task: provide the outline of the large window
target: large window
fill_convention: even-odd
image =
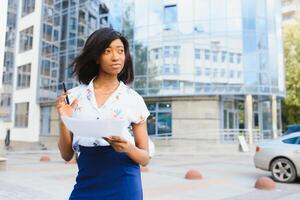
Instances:
[[[22,52],[32,49],[33,39],[33,26],[30,27],[21,31],[20,34],[19,51],[20,52]]]
[[[172,106],[171,102],[160,102],[154,103],[147,103],[147,106],[150,112],[150,116],[148,117],[147,122],[148,134],[150,135],[163,136],[171,136],[172,134]]]
[[[0,103],[0,107],[9,107],[11,104],[11,94],[9,93],[2,93],[1,96]]]
[[[168,5],[164,7],[164,22],[165,26],[164,29],[167,30],[174,30],[175,28],[175,27],[177,20],[177,9],[176,5]]]
[[[23,0],[22,3],[22,17],[23,17],[33,12],[35,8],[35,0]]]
[[[15,117],[14,126],[17,127],[28,127],[28,122],[29,106],[29,102],[24,102],[26,103],[16,103],[15,106]]]
[[[30,78],[31,68],[31,64],[29,63],[30,64],[26,64],[18,67],[17,76],[17,89],[27,88],[30,87]]]

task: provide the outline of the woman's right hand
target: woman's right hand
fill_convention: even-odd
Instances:
[[[57,98],[56,103],[56,107],[57,111],[60,116],[71,117],[73,112],[73,107],[78,103],[76,98],[71,104],[72,105],[67,104],[65,98],[66,100],[66,97],[67,93],[63,93],[62,95]]]

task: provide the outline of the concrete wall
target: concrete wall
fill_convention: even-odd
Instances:
[[[173,137],[183,137],[181,136],[187,137],[192,135],[196,135],[198,139],[199,138],[218,137],[218,134],[216,130],[220,128],[219,100],[219,98],[215,96],[210,97],[198,97],[180,98],[172,100],[172,129],[173,129],[172,133]]]
[[[14,80],[13,103],[14,104],[12,114],[15,115],[15,104],[18,103],[29,102],[29,106],[28,127],[25,128],[13,127],[11,131],[11,139],[15,141],[34,142],[38,142],[39,138],[40,130],[40,106],[37,100],[37,89],[38,85],[39,63],[39,55],[41,51],[41,41],[40,43],[41,32],[42,1],[36,1],[35,6],[35,11],[21,18],[21,12],[22,6],[19,6],[18,20],[17,27],[18,27],[16,41],[16,48],[17,52],[16,59],[16,66],[19,66],[29,63],[31,63],[31,72],[30,87],[23,89],[16,89],[17,79]],[[29,27],[33,25],[33,44],[32,49],[24,52],[19,52],[20,31],[21,31]],[[17,67],[15,67],[14,72],[17,75]]]

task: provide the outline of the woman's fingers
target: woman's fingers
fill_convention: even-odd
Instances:
[[[71,107],[73,107],[77,105],[78,104],[78,100],[77,99],[73,100],[73,102],[71,103]]]

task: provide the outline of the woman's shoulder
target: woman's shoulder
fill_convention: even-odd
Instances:
[[[125,86],[125,93],[126,93],[128,97],[133,98],[142,98],[142,96],[130,86],[126,85]]]
[[[72,97],[77,98],[80,96],[81,96],[82,92],[84,92],[87,86],[88,85],[83,84],[79,84],[79,85],[68,90],[68,92]]]

